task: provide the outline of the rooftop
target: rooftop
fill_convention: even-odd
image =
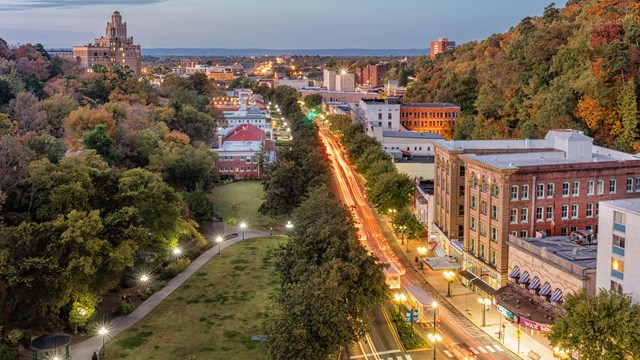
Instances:
[[[628,213],[632,213],[636,215],[640,215],[640,198],[635,199],[626,199],[605,201],[601,201],[600,204]]]
[[[449,108],[460,108],[459,106],[451,103],[404,103],[403,102],[402,107],[429,108],[442,108],[444,107]]]
[[[428,132],[401,131],[383,131],[383,137],[392,138],[410,138],[431,139],[445,139],[440,134]]]
[[[597,256],[597,243],[591,241],[585,242],[586,236],[589,236],[584,232],[576,232],[569,236],[536,237],[532,238],[521,238],[510,236],[509,243],[510,247],[530,254],[545,260],[546,262],[562,268],[566,271],[580,277],[583,276],[583,271],[596,268]],[[584,242],[584,244],[580,246],[579,242]]]
[[[496,303],[502,306],[516,315],[541,324],[552,324],[556,316],[560,313],[559,309],[544,303],[529,294],[525,294],[523,290],[511,285],[509,285],[498,290],[495,295]]]

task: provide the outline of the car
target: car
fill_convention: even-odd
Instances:
[[[454,356],[458,359],[465,360],[476,360],[477,356],[474,352],[470,350],[470,348],[467,344],[463,343],[452,343],[449,349]]]

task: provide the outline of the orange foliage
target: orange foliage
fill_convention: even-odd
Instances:
[[[170,150],[171,150],[183,147],[189,144],[190,140],[189,136],[181,132],[174,130],[164,136],[163,142],[162,146]]]
[[[72,150],[82,147],[82,138],[85,132],[92,131],[97,125],[101,124],[105,125],[107,133],[112,137],[113,137],[116,131],[116,123],[111,114],[105,108],[93,109],[85,107],[73,111],[64,122],[64,140]]]

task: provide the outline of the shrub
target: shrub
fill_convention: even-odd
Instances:
[[[414,329],[410,324],[408,324],[398,310],[393,307],[389,307],[390,314],[393,321],[396,327],[400,340],[403,344],[407,350],[411,350],[428,346],[428,342],[420,336],[419,332]]]
[[[130,301],[126,300],[122,300],[118,302],[117,311],[118,315],[126,315],[130,314],[133,310],[134,306]]]
[[[183,271],[190,265],[191,262],[192,261],[186,258],[181,258],[175,263],[173,263],[169,265],[163,270],[163,274],[164,274],[166,278],[172,278],[174,277]]]
[[[17,355],[17,349],[13,346],[5,344],[0,344],[0,360],[15,360]]]

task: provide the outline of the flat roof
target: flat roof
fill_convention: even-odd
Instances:
[[[568,270],[573,271],[569,267],[575,266],[583,270],[592,269],[596,269],[597,257],[597,244],[584,245],[580,245],[574,242],[570,236],[550,236],[548,237],[539,238],[533,237],[522,238],[516,237],[510,237],[509,246],[544,259]]]
[[[417,107],[438,108],[442,107],[455,108],[461,108],[457,105],[452,103],[403,103],[402,106],[405,107]]]
[[[625,199],[617,200],[601,201],[600,204],[619,210],[623,212],[632,213],[636,215],[640,215],[640,198],[636,198],[634,199]]]
[[[442,135],[436,133],[428,132],[401,131],[383,131],[383,137],[409,138],[432,139],[436,140],[437,139],[444,139]]]
[[[473,160],[501,169],[506,169],[531,166],[566,165],[571,164],[609,162],[617,162],[623,160],[632,160],[637,159],[632,157],[625,159],[607,154],[593,153],[591,158],[567,158],[564,151],[559,150],[555,151],[527,152],[516,152],[505,154],[479,155],[475,154],[464,154],[459,157]]]

